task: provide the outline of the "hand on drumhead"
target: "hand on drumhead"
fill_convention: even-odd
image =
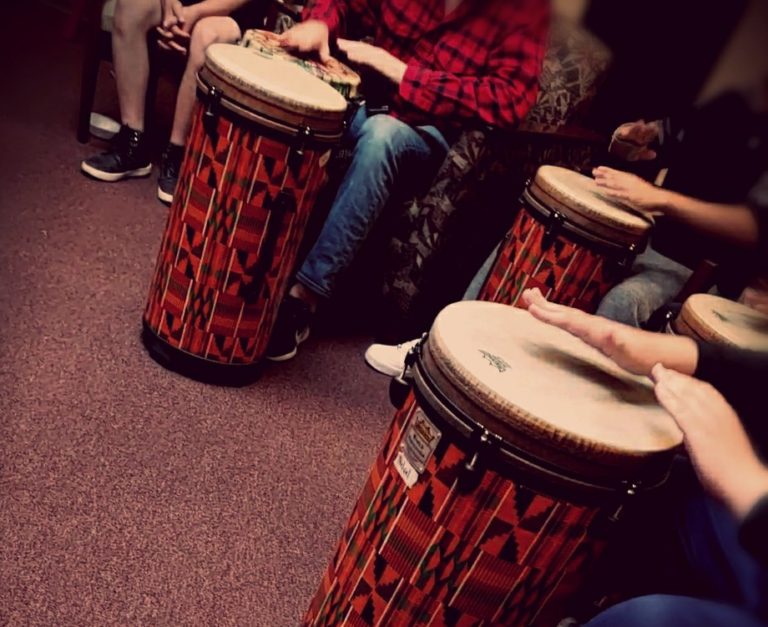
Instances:
[[[665,207],[668,203],[667,198],[667,190],[656,186],[633,174],[617,170],[604,166],[599,166],[593,170],[593,175],[598,187],[608,197],[627,205],[636,210],[648,213],[663,213]]]
[[[717,390],[707,383],[665,368],[657,363],[652,372],[656,395],[660,403],[677,423],[684,435],[685,445],[702,484],[717,497],[725,501],[738,517],[743,517],[760,497],[768,492],[768,471],[757,457],[739,418],[734,410]]]
[[[327,25],[323,22],[319,20],[310,20],[300,23],[278,36],[278,43],[286,49],[305,53],[317,52],[321,63],[327,63],[330,59],[329,30]]]
[[[601,352],[621,367],[631,373],[649,376],[653,365],[660,362],[684,372],[691,373],[695,371],[698,360],[698,349],[694,341],[685,337],[660,334],[642,330],[570,307],[549,302],[537,288],[524,290],[522,297],[522,303],[534,317],[543,322],[565,330]]]
[[[660,127],[658,122],[652,122],[648,123],[643,120],[624,124],[618,127],[613,135],[611,144],[608,151],[629,161],[652,160],[657,157],[657,152],[647,147],[660,137]]]
[[[768,315],[768,291],[763,286],[759,287],[754,287],[746,288],[741,295],[740,302],[761,313]]]

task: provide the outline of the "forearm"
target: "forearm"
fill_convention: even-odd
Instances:
[[[759,237],[759,224],[754,212],[747,205],[727,205],[703,201],[674,192],[666,190],[660,199],[659,208],[665,215],[688,225],[703,233],[727,240],[735,244],[753,247],[757,245]]]
[[[260,1],[258,0],[204,0],[195,6],[196,10],[201,18],[216,16],[221,16],[228,15],[237,9],[245,5],[250,1]]]

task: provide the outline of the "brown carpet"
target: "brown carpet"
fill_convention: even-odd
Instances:
[[[149,359],[139,341],[140,317],[167,212],[154,198],[155,178],[114,184],[96,183],[78,174],[79,161],[100,147],[77,145],[74,136],[81,48],[60,38],[64,16],[35,3],[15,3],[0,25],[3,83],[0,106],[0,625],[296,625],[313,593],[392,414],[386,398],[386,382],[362,365],[365,338],[322,338],[310,341],[295,362],[269,369],[258,383],[246,389],[223,389],[202,385],[166,372]],[[115,114],[111,81],[103,72],[97,109]]]

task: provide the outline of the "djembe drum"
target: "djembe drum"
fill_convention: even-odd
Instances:
[[[151,355],[163,365],[191,377],[215,383],[239,385],[253,381],[294,266],[300,241],[324,178],[324,169],[331,149],[342,136],[347,103],[337,91],[291,62],[260,57],[240,46],[216,43],[208,48],[205,64],[198,77],[199,96],[192,128],[157,263],[144,316],[144,341]]]
[[[727,345],[749,350],[768,351],[768,316],[745,305],[720,297],[708,294],[694,294],[685,301],[677,317],[669,323],[668,332],[687,336],[700,341]]]
[[[303,625],[554,625],[564,616],[570,599],[586,585],[588,573],[610,536],[612,521],[632,494],[662,485],[682,436],[673,421],[656,402],[650,381],[626,373],[602,354],[563,331],[538,322],[526,311],[490,302],[460,302],[440,312],[413,368],[415,383],[409,399],[395,417],[327,571],[305,617]]]
[[[515,305],[524,289],[538,287],[549,300],[594,312],[605,294],[623,278],[637,255],[646,247],[652,222],[650,218],[632,211],[602,196],[594,180],[577,172],[554,166],[541,166],[523,193],[520,210],[505,240],[501,245],[496,261],[479,295],[479,299]]]
[[[355,71],[336,59],[332,58],[324,65],[312,58],[296,56],[278,44],[279,36],[272,32],[256,29],[246,31],[239,45],[265,58],[288,61],[298,65],[311,74],[329,84],[346,98],[354,101],[360,94],[361,78]]]

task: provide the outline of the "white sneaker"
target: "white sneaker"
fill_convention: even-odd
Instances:
[[[371,368],[382,374],[392,377],[396,377],[402,374],[405,366],[405,359],[410,350],[421,340],[416,339],[395,346],[382,344],[373,344],[365,351],[365,361]]]

